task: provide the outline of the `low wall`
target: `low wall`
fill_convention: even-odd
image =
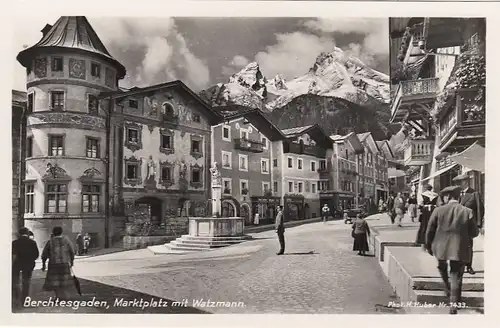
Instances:
[[[164,244],[171,241],[177,237],[171,236],[124,236],[122,241],[124,249],[136,249],[145,248],[149,246]]]
[[[242,236],[244,231],[244,218],[240,217],[219,218],[199,217],[190,217],[189,220],[189,236],[197,236],[204,237],[202,236],[213,237],[231,237]]]

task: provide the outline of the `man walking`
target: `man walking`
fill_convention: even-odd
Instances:
[[[326,224],[326,223],[330,210],[327,204],[324,204],[323,208],[322,209],[322,219],[324,224]]]
[[[12,255],[13,259],[12,266],[12,296],[16,307],[24,301],[27,296],[29,296],[30,285],[33,271],[35,266],[35,262],[39,255],[39,251],[35,240],[30,239],[30,232],[27,228],[23,227],[19,229],[19,238],[12,242]],[[20,279],[22,284],[21,293],[19,289]]]
[[[283,218],[283,213],[282,208],[283,207],[279,206],[277,208],[277,212],[275,224],[276,233],[277,233],[280,245],[280,249],[277,255],[281,255],[284,254],[285,248],[285,241],[284,234],[285,230]]]
[[[396,197],[394,200],[394,211],[396,215],[396,222],[398,226],[398,227],[402,227],[401,224],[405,211],[405,201],[403,197],[400,192],[398,192]]]
[[[468,174],[463,174],[454,178],[453,181],[459,183],[461,188],[461,194],[459,199],[459,203],[464,206],[472,210],[474,215],[475,222],[479,230],[483,227],[484,215],[484,205],[481,197],[479,193],[470,187],[470,178]],[[473,256],[473,241],[471,238],[471,251],[470,262],[466,264],[466,269],[469,274],[474,275],[475,271],[472,266]]]
[[[457,303],[460,302],[461,294],[462,279],[465,265],[470,262],[472,244],[471,240],[479,234],[472,210],[458,203],[461,189],[457,186],[450,186],[442,190],[443,196],[446,204],[435,209],[431,215],[426,234],[426,248],[430,255],[434,255],[438,261],[438,269],[445,285],[445,291],[450,303],[450,314],[457,314]],[[448,262],[449,260],[450,272],[448,275]]]
[[[395,222],[394,202],[394,197],[392,192],[388,198],[387,203],[387,210],[391,220],[391,224],[394,224]]]

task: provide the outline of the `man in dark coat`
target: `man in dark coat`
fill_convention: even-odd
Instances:
[[[394,198],[393,194],[391,194],[388,199],[387,202],[387,209],[388,209],[392,225],[393,224],[395,223],[395,217],[396,217],[394,209]]]
[[[284,224],[282,207],[278,205],[277,209],[277,213],[275,223],[275,227],[278,237],[280,245],[280,249],[277,255],[281,255],[284,254],[285,248],[285,240],[284,235],[285,229]]]
[[[451,186],[441,190],[447,204],[436,208],[432,213],[428,225],[426,233],[426,248],[430,255],[435,256],[438,261],[438,269],[445,285],[445,290],[450,302],[450,314],[457,314],[457,306],[461,300],[461,292],[462,280],[465,264],[469,263],[471,255],[471,240],[479,234],[472,210],[458,203],[460,195],[460,187],[456,186]],[[449,260],[450,272],[448,276],[448,262]]]
[[[463,174],[454,178],[453,181],[459,183],[461,188],[461,194],[459,200],[460,204],[472,210],[474,215],[475,221],[480,231],[483,226],[484,218],[484,204],[481,195],[476,191],[470,187],[470,178],[468,174]],[[466,263],[466,269],[469,274],[474,275],[475,272],[472,266],[473,256],[473,248],[471,245],[471,252],[470,263]],[[472,239],[471,244],[472,246]]]
[[[33,271],[35,266],[35,262],[39,255],[39,251],[36,242],[29,237],[30,231],[24,227],[19,230],[19,238],[12,242],[12,255],[13,259],[12,266],[12,284],[13,300],[17,306],[29,295],[30,285]],[[21,293],[19,293],[19,289],[20,279],[22,284]]]

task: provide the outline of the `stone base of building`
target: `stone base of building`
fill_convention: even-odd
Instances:
[[[168,242],[175,239],[175,236],[123,236],[123,249],[136,249],[145,248],[149,246],[160,245]]]

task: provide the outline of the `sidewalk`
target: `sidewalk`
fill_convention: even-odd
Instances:
[[[387,214],[378,214],[366,218],[372,232],[369,242],[384,273],[401,301],[401,305],[407,313],[420,314],[440,313],[444,314],[448,313],[448,308],[436,306],[429,308],[418,306],[425,303],[430,304],[437,304],[447,301],[443,291],[442,281],[438,271],[435,258],[427,253],[415,244],[419,223],[412,223],[409,218],[405,217],[401,227],[391,224],[390,219]],[[481,312],[484,305],[484,236],[478,236],[474,241],[474,259],[473,266],[476,271],[475,275],[464,274],[462,297],[468,308],[458,313],[476,313]],[[406,306],[412,302],[410,306]]]
[[[247,225],[244,229],[244,233],[247,234],[273,230],[275,229],[274,223],[272,224],[262,225],[252,226],[254,225],[248,226]],[[288,228],[310,223],[321,222],[321,217],[317,217],[315,218],[307,219],[291,221],[288,221],[284,223],[285,228]]]

